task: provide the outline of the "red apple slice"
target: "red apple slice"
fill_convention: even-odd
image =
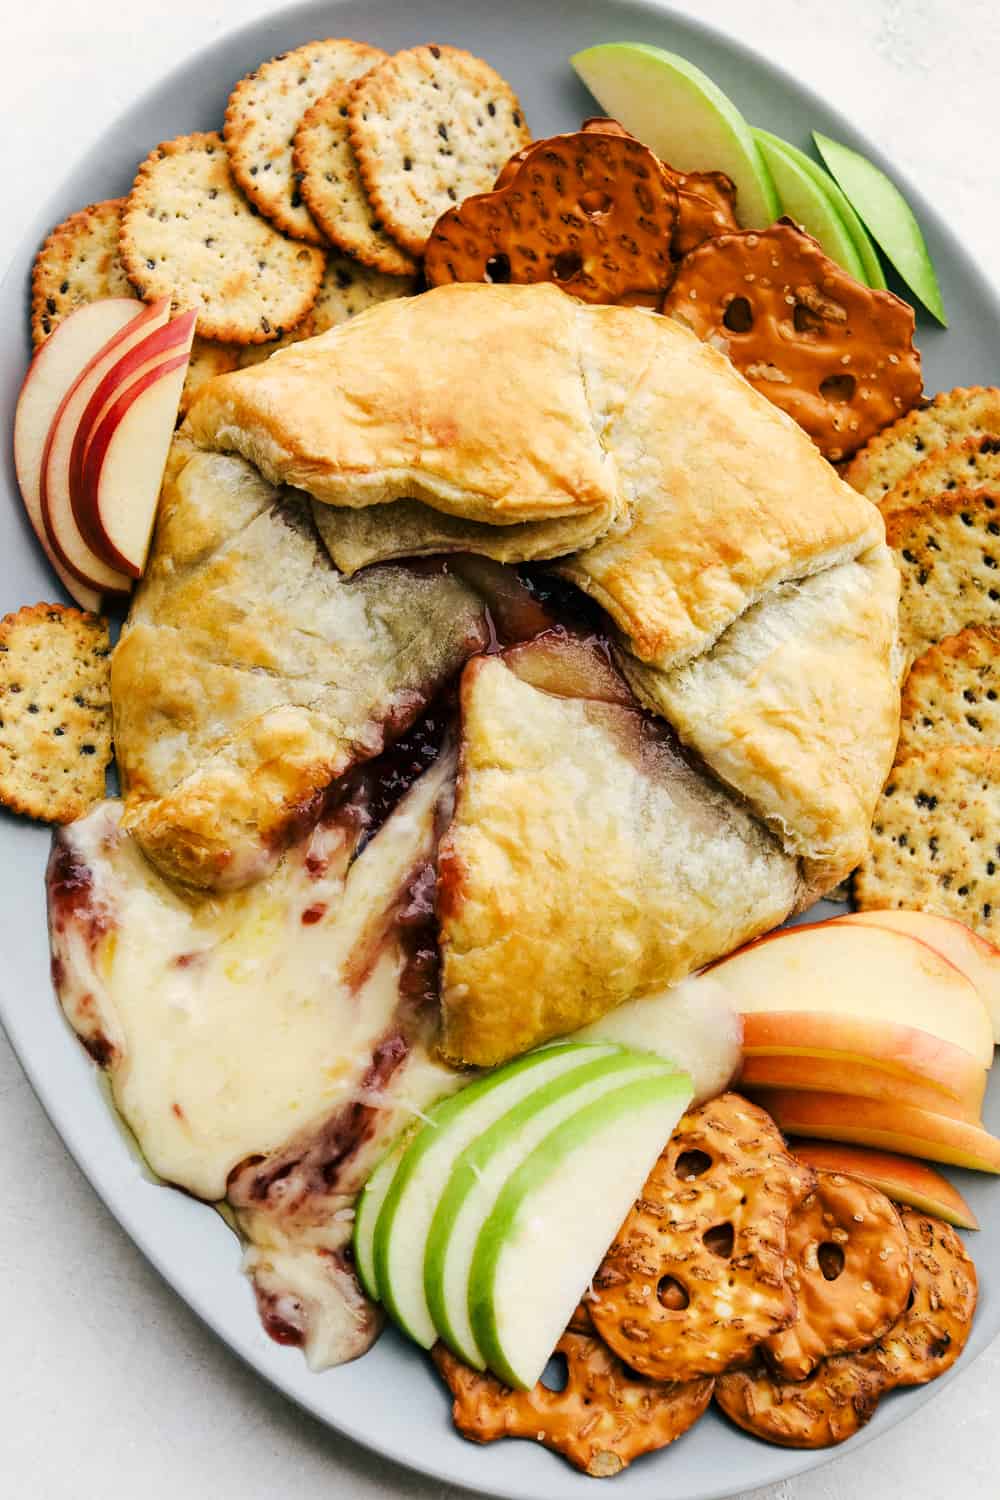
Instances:
[[[133,346],[107,371],[94,391],[79,421],[70,456],[69,486],[74,519],[86,544],[109,566],[114,566],[111,558],[103,556],[100,532],[91,525],[90,511],[83,501],[83,473],[89,442],[106,413],[129,385],[168,358],[189,353],[197,314],[191,311],[162,324]]]
[[[991,1016],[995,1042],[1000,1043],[1000,949],[956,919],[934,913],[896,909],[851,913],[835,920],[839,922],[888,928],[910,934],[933,947],[965,973],[975,985]]]
[[[826,1093],[838,1093],[910,1105],[978,1125],[981,1121],[981,1110],[987,1077],[985,1070],[979,1070],[979,1084],[974,1092],[959,1101],[932,1082],[904,1076],[858,1058],[831,1055],[785,1054],[750,1054],[744,1056],[740,1078],[741,1085],[747,1087],[768,1087]]]
[[[174,428],[188,361],[187,351],[160,363],[130,384],[104,415],[88,446],[81,488],[89,522],[101,539],[101,551],[133,578],[141,577],[155,519],[163,473]]]
[[[754,942],[710,967],[711,978],[727,989],[735,1009],[743,1014],[796,1011],[881,1021],[924,1031],[967,1051],[983,1069],[993,1062],[993,1037],[990,1017],[974,984],[941,954],[910,934],[869,926],[830,922],[789,928]]]
[[[860,1144],[985,1172],[1000,1173],[1000,1141],[983,1128],[910,1106],[842,1094],[811,1093],[792,1090],[754,1089],[751,1097],[769,1112],[784,1133]]]
[[[99,610],[102,602],[100,591],[72,575],[59,560],[47,537],[42,511],[40,480],[43,456],[50,428],[62,401],[80,374],[102,350],[114,347],[137,314],[139,304],[132,298],[109,298],[80,307],[62,321],[36,352],[26,375],[17,404],[14,428],[14,456],[16,473],[25,508],[39,542],[67,592],[85,609]]]
[[[816,1013],[801,1011],[768,1011],[743,1014],[744,1053],[748,1056],[820,1057],[874,1068],[902,1081],[917,1081],[937,1089],[978,1116],[988,1074],[981,1064],[964,1049],[918,1028],[887,1021],[846,1014]]]
[[[961,1228],[975,1230],[979,1228],[978,1220],[963,1196],[943,1175],[923,1162],[891,1153],[842,1143],[806,1139],[793,1142],[795,1155],[815,1169],[848,1175],[874,1186],[896,1202],[906,1204]]]
[[[130,348],[143,340],[152,330],[165,324],[169,316],[169,299],[162,299],[140,311],[112,344],[98,353],[80,374],[62,400],[51,425],[42,460],[40,482],[42,513],[48,540],[60,562],[71,574],[90,586],[119,593],[128,592],[132,582],[122,571],[111,568],[83,541],[73,516],[69,480],[70,459],[77,428],[91,396],[106,374]]]

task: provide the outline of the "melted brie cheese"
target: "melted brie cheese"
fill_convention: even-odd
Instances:
[[[399,1005],[402,955],[387,931],[413,870],[432,855],[436,808],[453,768],[445,755],[415,786],[360,856],[351,863],[357,836],[346,827],[320,826],[268,879],[249,889],[213,899],[189,901],[165,884],[119,827],[121,804],[107,803],[59,836],[81,871],[90,871],[87,898],[65,913],[53,899],[53,949],[60,997],[71,1022],[109,1066],[115,1101],[156,1174],[206,1200],[222,1199],[232,1170],[249,1157],[268,1156],[358,1097],[377,1042],[391,1029]],[[411,1052],[384,1103],[393,1115],[404,1105],[411,1074],[417,1110],[461,1080],[411,1043]]]

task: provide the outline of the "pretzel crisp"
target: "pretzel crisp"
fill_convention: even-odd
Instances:
[[[567,1331],[554,1351],[566,1361],[566,1383],[562,1391],[551,1390],[540,1382],[530,1391],[512,1391],[490,1374],[481,1374],[459,1361],[439,1342],[432,1351],[435,1364],[454,1397],[453,1420],[458,1431],[473,1442],[488,1443],[504,1437],[531,1438],[562,1454],[577,1468],[595,1478],[616,1476],[636,1458],[669,1445],[699,1420],[711,1400],[714,1380],[704,1379],[683,1384],[654,1382],[630,1372],[598,1339]]]
[[[792,1211],[815,1186],[815,1174],[786,1151],[781,1135],[768,1115],[736,1094],[727,1093],[690,1112],[680,1123],[596,1275],[590,1312],[599,1335],[630,1367],[654,1379],[686,1381],[746,1362],[759,1341],[790,1325],[796,1316],[795,1295],[784,1279],[788,1220]]]
[[[888,1388],[879,1368],[864,1355],[845,1354],[826,1359],[803,1381],[787,1381],[771,1373],[762,1361],[749,1370],[730,1371],[717,1380],[715,1395],[718,1406],[742,1429],[771,1443],[796,1449],[813,1449],[836,1445],[855,1435],[871,1418],[882,1394]]]
[[[439,217],[426,245],[424,268],[430,286],[456,281],[533,283],[550,280],[586,302],[658,306],[673,273],[669,246],[678,210],[678,196],[652,152],[630,137],[590,132],[578,132],[535,143],[515,166],[503,188],[468,198]]]
[[[864,1349],[891,1329],[905,1309],[912,1284],[908,1238],[895,1207],[883,1193],[857,1180],[835,1173],[819,1171],[816,1187],[789,1219],[787,1279],[795,1293],[799,1312],[794,1324],[763,1342],[766,1359],[779,1376],[792,1381],[804,1380],[825,1356]]]
[[[977,1302],[977,1277],[975,1267],[956,1231],[943,1222],[908,1208],[901,1208],[901,1218],[909,1243],[913,1272],[912,1301],[893,1328],[876,1344],[872,1354],[892,1386],[913,1386],[928,1383],[950,1368],[962,1353],[970,1333]]]
[[[750,383],[804,427],[827,458],[835,462],[847,458],[883,428],[916,406],[922,398],[920,355],[913,346],[914,314],[910,306],[889,292],[864,287],[824,254],[815,240],[784,219],[766,230],[719,235],[701,244],[682,260],[662,309],[690,326],[698,336],[723,350]]]

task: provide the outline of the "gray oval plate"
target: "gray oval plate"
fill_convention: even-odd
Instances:
[[[49,840],[42,828],[5,816],[0,824],[0,880],[6,956],[0,1017],[34,1088],[71,1153],[119,1222],[175,1289],[228,1344],[280,1390],[330,1426],[375,1450],[444,1481],[516,1500],[559,1500],[593,1493],[592,1483],[529,1442],[503,1443],[484,1451],[463,1441],[450,1428],[447,1397],[419,1351],[391,1332],[360,1362],[313,1376],[297,1351],[279,1348],[261,1332],[235,1238],[212,1210],[150,1182],[116,1122],[96,1072],[63,1023],[50,988],[42,881]],[[637,0],[575,0],[572,5],[545,5],[536,0],[410,0],[330,0],[295,8],[241,29],[185,64],[121,117],[26,226],[21,248],[0,291],[0,325],[13,330],[2,374],[3,430],[8,433],[27,355],[27,289],[32,255],[46,232],[69,211],[96,199],[128,191],[137,161],[157,142],[190,130],[218,127],[232,83],[270,55],[315,37],[336,34],[370,40],[390,50],[429,40],[453,42],[487,58],[514,84],[536,136],[570,128],[595,107],[566,63],[571,52],[600,41],[634,39],[665,45],[704,67],[755,122],[805,146],[814,127],[879,158],[879,154],[827,105],[763,60],[708,29]],[[614,1493],[632,1500],[708,1500],[784,1479],[824,1462],[829,1454],[784,1451],[750,1439],[712,1412],[668,1452],[639,1462],[616,1481]],[[929,390],[991,380],[1000,341],[1000,306],[955,236],[915,191],[903,184],[928,235],[952,324],[946,334],[924,321],[919,329]],[[0,603],[4,610],[56,596],[54,581],[32,537],[18,498],[8,440],[3,444],[5,504],[0,522]],[[964,1366],[1000,1331],[1000,1192],[989,1178],[953,1173],[983,1223],[973,1246],[982,1277],[981,1303]],[[888,1397],[854,1447],[917,1409],[937,1387]],[[986,1122],[1000,1131],[1000,1087],[992,1086]]]

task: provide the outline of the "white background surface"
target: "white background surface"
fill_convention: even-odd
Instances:
[[[297,1412],[234,1360],[159,1281],[98,1201],[51,1130],[0,1034],[0,1159],[4,1194],[0,1219],[0,1495],[6,1500],[247,1500],[286,1494],[297,1500],[382,1497],[441,1500],[456,1494],[367,1455]],[[987,271],[997,264],[1000,218],[995,149],[1000,9],[992,0],[675,0],[676,5],[752,44],[830,98],[936,199]],[[10,0],[3,18],[4,215],[0,216],[0,265],[5,267],[36,192],[48,192],[81,149],[128,103],[175,62],[232,27],[275,8],[256,0],[149,0],[132,7],[82,0]],[[1000,1343],[996,1345],[930,1406],[856,1455],[848,1452],[819,1473],[759,1492],[770,1500],[995,1500],[1000,1490]],[[571,5],[567,5],[567,53],[572,49]]]

